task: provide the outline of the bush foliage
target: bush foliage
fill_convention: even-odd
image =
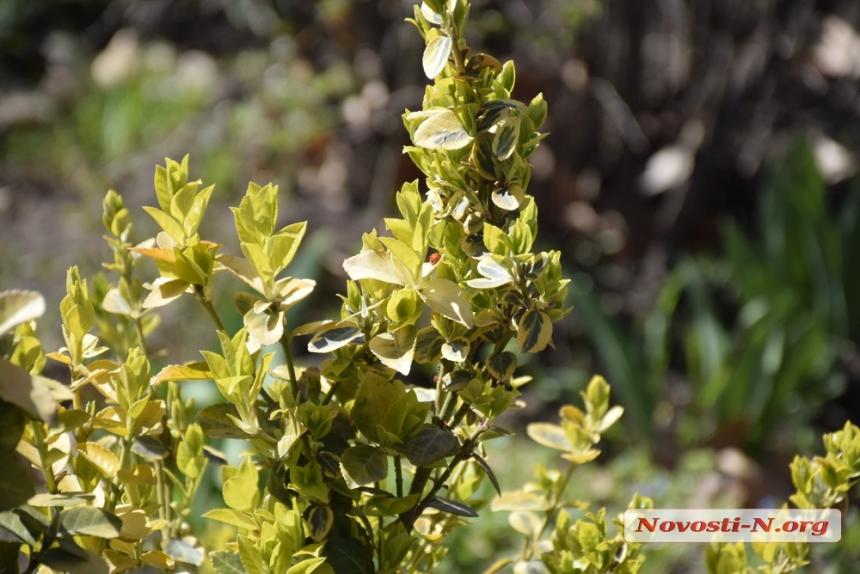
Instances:
[[[225,573],[349,573],[433,571],[446,554],[445,537],[488,507],[476,494],[485,479],[498,491],[488,510],[510,512],[510,525],[525,538],[520,555],[500,560],[490,571],[511,567],[516,572],[637,572],[643,563],[642,548],[610,530],[605,508],[578,515],[566,494],[574,469],[597,458],[601,436],[623,413],[610,405],[609,384],[596,376],[582,394],[584,408],[563,406],[559,424],[532,423],[526,431],[535,442],[560,452],[565,469],[536,468],[535,481],[503,494],[484,449],[484,442],[510,433],[495,422],[502,413],[521,406],[517,358],[552,345],[553,324],[569,312],[558,251],[534,252],[538,212],[527,190],[531,173],[528,157],[539,144],[547,106],[540,95],[527,104],[514,100],[515,66],[469,50],[462,38],[470,6],[463,0],[433,0],[416,7],[413,22],[426,41],[422,65],[429,80],[421,110],[402,116],[413,144],[405,149],[426,179],[405,184],[395,197],[400,217],[385,219],[386,233],[365,233],[359,253],[343,261],[348,280],[339,317],[306,324],[289,322],[290,308],[313,293],[315,281],[291,276],[288,269],[304,238],[306,223],[280,224],[277,186],[251,184],[233,212],[241,255],[230,255],[198,233],[214,189],[190,178],[188,158],[155,169],[156,207],[144,208],[162,229],[155,237],[138,243],[121,195],[108,191],[103,203],[105,238],[114,258],[104,266],[111,274],[87,280],[71,267],[60,309],[65,347],[46,354],[34,330],[46,308],[38,293],[11,290],[0,295],[0,529],[0,561],[8,571],[123,572],[142,568]],[[850,425],[825,439],[827,457],[795,460],[791,472],[799,492],[791,500],[799,507],[840,505],[860,473],[860,430]],[[156,309],[194,298],[208,312],[219,344],[217,349],[202,349],[196,361],[154,369],[158,356],[146,340],[159,323]],[[189,515],[207,465],[220,465],[224,507],[207,512],[205,518],[236,530],[229,542],[210,541],[189,526]],[[771,572],[784,572],[807,561],[804,546],[755,547]],[[231,335],[213,302],[215,281],[230,281],[233,301],[244,325]],[[738,572],[747,566],[742,546],[715,546],[706,561],[712,572]],[[225,401],[200,409],[183,395],[183,381],[212,380]],[[245,450],[239,465],[231,466],[211,441],[242,440]],[[48,359],[68,367],[68,385],[42,376]],[[298,343],[322,358],[317,366],[298,366],[292,357]],[[650,508],[652,500],[635,495],[630,507]],[[149,276],[143,263],[152,260],[158,276]]]

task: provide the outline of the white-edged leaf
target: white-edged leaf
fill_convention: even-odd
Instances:
[[[418,292],[432,310],[447,318],[458,322],[470,329],[474,324],[471,306],[459,286],[447,279],[432,279],[423,283]]]
[[[308,351],[314,353],[328,353],[352,342],[363,336],[361,331],[353,322],[345,322],[341,323],[333,324],[330,328],[317,332],[308,344]]]
[[[500,189],[492,192],[491,197],[492,202],[498,207],[507,211],[511,211],[519,209],[522,198],[518,198],[515,194],[511,193],[509,189]]]
[[[465,361],[468,357],[471,346],[469,340],[464,337],[457,337],[449,341],[444,343],[441,348],[441,355],[447,360],[458,363]]]
[[[367,250],[347,259],[343,263],[344,269],[352,280],[374,279],[389,283],[401,285],[406,285],[406,277],[404,272],[393,259],[392,254],[387,251]]]
[[[283,322],[283,312],[275,312],[270,309],[270,304],[264,301],[260,301],[255,304],[253,308],[244,315],[243,320],[244,324],[248,331],[249,337],[262,346],[272,345],[278,342],[283,334],[284,327]]]
[[[438,26],[442,26],[443,22],[442,16],[429,7],[426,2],[422,2],[420,9],[423,16],[431,23]]]
[[[623,407],[616,405],[608,410],[602,419],[598,428],[596,431],[602,433],[608,429],[618,421],[623,414],[624,410]]]
[[[43,296],[37,292],[20,290],[11,290],[0,293],[0,335],[14,328],[20,324],[38,318],[44,314],[46,306]]]
[[[131,315],[132,312],[130,304],[125,300],[117,288],[111,288],[105,295],[102,304],[102,308],[109,313],[123,315]]]
[[[162,277],[154,281],[152,285],[152,290],[145,300],[142,306],[146,309],[160,307],[166,305],[180,297],[185,293],[190,284],[185,281],[177,279],[169,280]]]
[[[513,276],[509,270],[491,256],[487,256],[480,260],[477,266],[477,270],[484,277],[470,280],[466,282],[470,287],[477,288],[494,288],[508,283],[513,280]]]
[[[413,138],[415,145],[428,149],[458,150],[464,147],[470,143],[473,138],[466,130],[454,112],[448,109],[437,110],[425,120],[416,130]]]
[[[432,39],[427,45],[423,55],[422,62],[425,75],[432,80],[444,69],[448,61],[451,52],[452,44],[452,37],[445,35],[441,35]]]
[[[265,294],[265,288],[262,280],[253,266],[247,259],[228,255],[220,255],[217,260],[220,265],[241,280],[261,294]]]
[[[316,281],[309,279],[300,279],[289,277],[279,280],[275,284],[275,291],[280,302],[279,309],[283,312],[293,305],[304,299],[312,293],[316,285]]]
[[[417,335],[417,330],[414,325],[408,325],[392,333],[382,333],[370,340],[369,347],[372,353],[385,365],[405,375],[409,374],[412,365]]]
[[[499,160],[507,160],[512,154],[516,147],[520,132],[520,122],[517,117],[511,116],[506,120],[497,125],[492,146],[494,153]]]

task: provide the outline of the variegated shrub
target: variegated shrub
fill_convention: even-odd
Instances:
[[[405,149],[426,178],[404,185],[395,197],[400,217],[385,220],[386,231],[364,234],[360,252],[343,262],[348,278],[339,317],[306,324],[290,321],[290,308],[313,292],[315,281],[291,276],[288,270],[306,232],[305,222],[279,227],[278,186],[251,184],[233,213],[241,254],[228,254],[198,233],[214,189],[189,178],[188,158],[155,169],[156,207],[144,208],[162,230],[149,241],[134,242],[130,214],[117,192],[107,192],[102,209],[113,260],[105,265],[110,274],[86,281],[72,267],[60,309],[65,347],[46,356],[33,329],[45,306],[39,294],[11,290],[0,297],[0,571],[112,573],[135,570],[264,574],[433,572],[445,554],[444,536],[478,515],[474,495],[485,478],[500,491],[482,443],[508,432],[494,425],[497,416],[519,405],[517,357],[551,346],[553,325],[567,313],[559,252],[534,252],[538,209],[527,191],[532,170],[527,160],[539,144],[547,107],[540,94],[527,104],[514,100],[515,66],[469,50],[461,36],[469,13],[466,0],[429,0],[416,9],[413,21],[426,42],[422,68],[430,79],[421,110],[403,114],[413,145]],[[598,376],[583,394],[585,410],[565,406],[560,425],[534,424],[527,430],[537,442],[562,452],[569,471],[537,470],[537,482],[496,499],[495,510],[512,511],[511,524],[526,537],[521,556],[498,563],[520,572],[635,572],[641,563],[637,548],[608,533],[605,510],[575,521],[565,510],[565,491],[573,469],[596,458],[599,436],[622,415],[620,407],[609,408],[609,386]],[[210,316],[219,347],[153,372],[154,353],[147,338],[159,323],[155,309],[196,298]],[[204,516],[236,531],[230,541],[206,548],[186,521],[208,463],[221,465],[224,506]],[[215,280],[230,284],[243,327],[229,334],[212,300]],[[202,409],[182,397],[182,381],[211,379],[225,400]],[[205,439],[243,440],[246,451],[238,466],[230,466]],[[41,376],[48,359],[68,367],[67,385]],[[153,262],[158,275],[144,284],[137,268]],[[305,346],[316,360],[293,361],[297,345]],[[651,504],[636,496],[634,507]]]

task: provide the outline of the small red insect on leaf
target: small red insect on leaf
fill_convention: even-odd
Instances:
[[[441,254],[437,252],[433,253],[429,256],[429,262],[434,265],[439,262],[441,258]]]

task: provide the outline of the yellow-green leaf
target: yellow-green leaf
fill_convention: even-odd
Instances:
[[[250,458],[245,458],[238,468],[222,466],[222,475],[224,479],[223,492],[224,501],[231,509],[242,511],[250,511],[255,508],[259,497],[258,488],[258,473]]]
[[[535,353],[544,350],[551,340],[553,328],[551,320],[547,314],[541,311],[534,310],[530,310],[523,315],[519,322],[517,332],[517,339],[521,351],[527,353]]]
[[[550,423],[539,423],[530,423],[527,427],[527,433],[530,438],[542,445],[562,451],[568,452],[573,448],[564,430],[561,426]]]

